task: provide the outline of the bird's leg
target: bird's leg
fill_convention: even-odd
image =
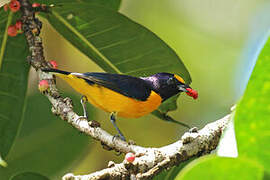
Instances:
[[[80,121],[82,119],[86,119],[88,122],[88,114],[86,110],[86,104],[85,104],[87,101],[87,97],[83,95],[81,98],[81,102],[83,109],[83,116],[79,116],[77,120],[75,121]]]
[[[125,137],[124,136],[121,132],[119,128],[117,127],[116,122],[115,114],[116,113],[112,112],[110,118],[111,121],[116,130],[117,130],[118,134],[119,135],[121,140],[126,141]]]
[[[88,102],[88,100],[86,96],[84,94],[81,98],[80,102],[83,108],[83,116],[78,116],[80,117],[76,120],[85,119],[87,120],[89,125],[92,127],[100,127],[100,123],[94,120],[89,121],[88,117],[88,113],[86,107],[86,102]]]
[[[80,102],[82,106],[83,110],[83,116],[80,116],[78,120],[82,118],[89,120],[88,119],[88,114],[86,108],[86,102],[88,102],[87,98],[84,94],[81,98]]]

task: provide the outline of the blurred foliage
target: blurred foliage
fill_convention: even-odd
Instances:
[[[213,156],[202,157],[192,162],[181,171],[176,179],[181,180],[197,179],[201,177],[205,179],[231,179],[233,180],[241,177],[242,179],[259,180],[263,179],[270,171],[270,164],[269,143],[270,139],[269,138],[270,126],[267,120],[270,116],[269,100],[270,92],[270,37],[261,52],[254,69],[249,82],[243,98],[237,106],[234,118],[236,135],[239,152],[239,158],[225,158]]]
[[[12,180],[49,180],[48,178],[40,174],[31,172],[23,172],[25,173],[20,173],[9,179]]]
[[[237,179],[252,180],[258,180],[263,178],[263,167],[256,163],[247,159],[236,158],[232,158],[218,157],[213,155],[209,155],[195,160],[183,169],[183,171],[174,179],[179,180],[192,180],[199,179],[206,180],[210,179],[221,180],[233,180]]]
[[[7,168],[0,168],[0,172],[1,178],[7,179],[18,172],[31,171],[40,173],[49,177],[57,177],[58,180],[63,173],[68,171],[79,159],[81,159],[86,152],[91,138],[83,134],[81,134],[75,129],[51,113],[50,108],[50,102],[42,95],[38,93],[28,97],[24,119],[19,136],[16,141],[15,144],[7,158],[8,164]],[[80,114],[82,114],[82,108],[80,104],[80,97],[70,95],[67,96],[72,98],[74,103],[74,110]],[[93,108],[88,108],[88,111],[91,115],[90,119],[94,118],[93,113]]]
[[[238,151],[240,156],[247,158],[252,159],[263,165],[268,174],[270,174],[270,132],[270,125],[269,121],[270,115],[270,54],[270,38],[269,38],[259,56],[255,67],[250,78],[248,85],[243,98],[237,107],[235,117],[235,128],[237,140]]]
[[[230,107],[234,105],[242,95],[246,85],[246,79],[248,79],[256,59],[253,55],[258,52],[261,42],[265,35],[265,30],[269,29],[270,23],[270,5],[269,1],[261,0],[214,0],[195,0],[189,1],[169,0],[156,2],[155,0],[138,0],[134,1],[124,0],[119,11],[133,20],[143,25],[159,36],[163,40],[171,47],[172,47],[181,58],[192,77],[192,88],[196,89],[199,93],[199,97],[196,102],[190,101],[185,97],[181,97],[178,101],[179,107],[177,112],[173,112],[173,116],[188,124],[201,128],[206,124],[225,115],[230,112]]]
[[[9,25],[13,25],[16,23],[16,19],[20,16],[14,14],[10,12],[6,12],[1,9],[0,14],[0,43],[1,47],[0,52],[0,100],[0,158],[5,159],[9,152],[14,142],[18,132],[22,119],[24,108],[26,92],[28,77],[29,66],[26,62],[26,57],[28,53],[26,42],[24,35],[19,35],[16,37],[9,37],[7,33],[7,29]]]

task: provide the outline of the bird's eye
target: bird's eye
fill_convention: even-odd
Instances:
[[[168,85],[174,84],[175,82],[174,77],[173,79],[172,77],[168,79],[167,82]]]

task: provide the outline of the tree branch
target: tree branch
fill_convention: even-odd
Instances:
[[[210,152],[216,148],[220,139],[222,132],[226,127],[230,120],[231,115],[224,116],[225,117],[207,125],[204,128],[197,132],[196,130],[185,133],[180,140],[170,145],[159,148],[143,148],[143,153],[139,151],[135,153],[136,157],[134,163],[128,163],[125,159],[122,163],[110,165],[111,167],[93,173],[88,175],[78,175],[76,176],[70,173],[64,176],[62,180],[99,180],[108,178],[109,179],[132,179],[132,175],[134,177],[133,179],[151,179],[160,172],[165,169],[168,169],[174,166],[195,156],[199,156]]]
[[[114,137],[99,127],[99,125],[93,121],[88,122],[87,119],[82,118],[77,114],[73,110],[72,102],[70,98],[65,98],[61,97],[55,83],[55,77],[50,74],[42,72],[41,69],[51,67],[51,66],[45,59],[43,52],[42,38],[39,35],[43,24],[36,18],[32,7],[28,0],[19,0],[21,4],[21,9],[22,15],[21,19],[23,24],[22,28],[26,37],[31,55],[28,57],[28,61],[36,70],[40,80],[47,79],[50,85],[49,90],[44,93],[52,104],[52,112],[80,131],[90,136],[99,141],[108,148],[124,153],[133,152],[136,156],[134,163],[129,163],[125,161],[119,164],[110,164],[109,168],[99,171],[89,175],[79,176],[75,176],[72,174],[68,174],[63,177],[64,180],[83,179],[102,179],[106,178],[115,179],[129,178],[133,177],[139,179],[150,179],[164,169],[167,169],[194,156],[198,156],[209,152],[217,147],[222,131],[226,126],[231,116],[229,115],[213,123],[209,124],[204,128],[198,132],[194,129],[190,132],[185,133],[179,141],[167,146],[159,148],[147,148],[131,144]]]

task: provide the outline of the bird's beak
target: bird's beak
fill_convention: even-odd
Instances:
[[[177,87],[179,88],[179,90],[183,92],[186,92],[187,95],[193,97],[193,99],[197,99],[198,97],[198,92],[195,90],[194,90],[188,86],[185,86],[181,85]]]

